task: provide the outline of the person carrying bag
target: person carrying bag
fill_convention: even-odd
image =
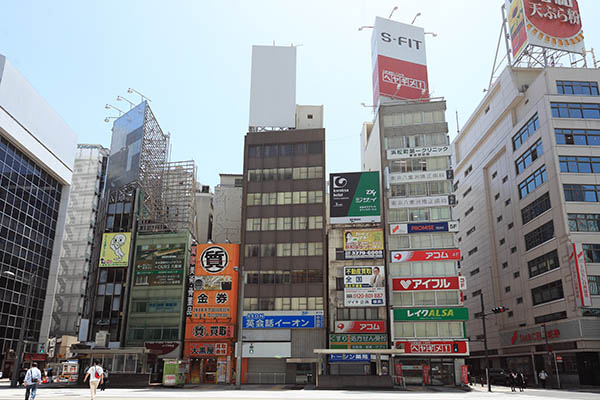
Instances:
[[[91,400],[95,400],[98,385],[102,383],[104,378],[104,373],[102,367],[98,366],[98,361],[94,361],[94,365],[89,368],[84,378],[84,384],[89,377],[89,383],[91,396]]]
[[[33,363],[31,368],[27,372],[24,379],[24,383],[26,388],[25,400],[30,400],[28,399],[34,400],[37,392],[37,387],[41,380],[41,372],[37,367],[37,363]]]

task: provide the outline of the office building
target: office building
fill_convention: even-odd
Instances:
[[[91,270],[92,247],[95,230],[98,205],[104,186],[109,150],[100,145],[78,144],[76,153],[64,235],[58,273],[50,333],[50,337],[60,337],[64,335],[78,336],[87,286],[88,276]]]
[[[487,317],[487,335],[493,367],[522,370],[534,381],[536,373],[543,368],[550,373],[552,383],[556,384],[556,366],[563,384],[591,384],[598,381],[600,368],[598,330],[600,326],[600,282],[599,234],[600,202],[598,174],[600,170],[600,99],[598,89],[600,73],[597,69],[548,67],[543,69],[507,67],[490,88],[453,143],[457,205],[453,211],[460,220],[461,232],[458,240],[464,259],[461,263],[463,274],[469,277],[469,288],[464,301],[476,318],[481,310],[480,295],[484,300],[486,311],[503,305],[508,311]],[[472,342],[471,365],[474,375],[484,367],[482,342]],[[472,340],[484,338],[480,319],[472,319],[467,324],[468,334]]]
[[[25,330],[23,337],[27,340],[25,351],[29,353],[37,353],[40,344],[45,344],[49,334],[54,295],[76,148],[76,135],[48,103],[4,56],[0,55],[0,238],[0,333],[2,344],[2,369],[7,375],[14,358],[21,329]],[[30,303],[26,304],[29,291],[31,295]]]
[[[213,212],[212,234],[211,236],[214,243],[240,243],[241,233],[242,188],[243,186],[243,175],[239,174],[219,174],[220,178],[220,182],[214,189]]]
[[[213,227],[214,212],[213,205],[214,194],[210,192],[210,187],[207,185],[201,185],[197,183],[196,192],[196,207],[197,215],[196,224],[197,226],[195,236],[197,243],[207,243],[211,238]]]

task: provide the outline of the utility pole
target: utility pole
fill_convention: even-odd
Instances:
[[[480,293],[481,311],[481,315],[483,331],[484,340],[485,360],[485,365],[486,379],[488,388],[488,392],[491,392],[491,384],[489,378],[489,362],[488,345],[487,340],[486,321],[485,316],[486,318],[484,303],[483,292]]]
[[[235,384],[237,390],[241,389],[242,374],[243,334],[243,306],[245,287],[245,272],[243,268],[240,268],[238,280],[240,286],[238,292],[239,293],[238,300],[238,323],[236,361],[236,380]]]
[[[546,347],[547,352],[550,357],[551,354],[554,358],[554,363],[556,375],[558,389],[562,388],[561,387],[559,373],[557,361],[555,352],[553,352],[549,344],[548,340],[546,324],[542,325],[544,331],[544,335]]]

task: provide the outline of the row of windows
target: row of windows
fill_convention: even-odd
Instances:
[[[292,179],[296,180],[307,179],[319,179],[323,177],[323,166],[315,166],[313,167],[278,168],[262,169],[252,169],[248,170],[248,181],[253,182],[263,181],[284,180]]]
[[[600,263],[600,244],[583,244],[584,255],[585,257],[586,262],[599,263]]]
[[[519,184],[519,195],[521,199],[525,198],[528,194],[532,192],[538,187],[542,185],[547,179],[546,166],[544,165],[529,176]]]
[[[451,276],[455,276],[457,273],[457,263],[453,261],[425,261],[423,262],[395,263],[390,263],[390,274],[395,277],[428,277]]]
[[[513,137],[512,140],[513,146],[513,150],[517,150],[523,143],[539,129],[539,120],[537,112]]]
[[[400,338],[464,338],[462,322],[396,322],[394,325],[394,333],[395,339]]]
[[[258,205],[278,205],[301,204],[323,203],[323,191],[295,191],[293,192],[280,192],[258,193],[247,193],[247,206]]]
[[[540,245],[541,244],[546,242],[553,238],[554,238],[554,228],[553,221],[550,221],[526,234],[525,235],[525,244],[526,250],[529,250]]]
[[[449,248],[454,247],[454,233],[435,233],[429,234],[419,233],[421,234],[397,235],[393,235],[389,237],[389,245],[391,249],[420,249],[443,248]]]
[[[555,118],[568,118],[591,119],[600,119],[600,104],[580,103],[555,103],[551,103],[552,116]]]
[[[547,192],[521,210],[522,218],[523,226],[529,222],[546,211],[551,209],[551,205],[549,193]]]
[[[600,157],[567,156],[559,156],[559,160],[560,168],[561,172],[578,173],[600,173]]]
[[[317,283],[323,283],[323,270],[310,270],[281,270],[275,271],[271,270],[257,271],[247,271],[245,275],[247,284],[286,284]]]
[[[323,297],[287,297],[265,298],[258,298],[244,297],[244,311],[254,311],[261,310],[259,311],[280,310],[323,310]]]
[[[444,122],[444,111],[441,110],[437,111],[418,112],[404,113],[398,113],[386,115],[383,116],[384,127],[390,127],[411,125],[433,123],[440,122]]]
[[[568,220],[569,228],[571,232],[600,232],[600,214],[568,214]]]
[[[581,202],[600,202],[600,185],[590,185],[568,184],[563,185],[565,199],[566,201]]]
[[[414,197],[432,195],[442,195],[451,193],[451,186],[450,181],[432,181],[428,182],[422,182],[398,184],[391,185],[392,196],[397,197]]]
[[[312,154],[323,154],[323,142],[309,142],[307,143],[284,144],[258,145],[248,145],[248,157],[253,158],[267,158],[281,156],[279,157]]]
[[[588,279],[590,292],[591,295],[600,295],[600,276],[594,275],[588,275]]]
[[[397,306],[441,306],[460,305],[460,291],[421,291],[419,292],[393,292],[393,304]]]
[[[390,168],[391,172],[396,173],[432,171],[448,170],[451,166],[450,161],[450,157],[430,157],[428,158],[420,158],[401,160],[394,160],[390,162]]]
[[[251,244],[245,244],[245,257],[271,257],[275,256],[279,257],[298,256],[321,256],[323,253],[323,242],[311,242],[305,243],[287,243]]]
[[[599,96],[598,84],[597,82],[581,81],[557,81],[557,94],[568,95],[595,96]]]
[[[321,229],[323,228],[323,216],[303,216],[299,217],[279,217],[257,218],[247,218],[246,231],[272,231],[279,230],[283,231],[292,230]]]
[[[393,136],[385,136],[384,141],[385,149],[409,148],[413,148],[431,146],[443,146],[449,144],[449,139],[447,134],[437,133],[430,134],[420,134],[407,136],[403,135]]]
[[[575,145],[579,145],[600,146],[600,130],[571,129],[555,129],[555,135],[557,144]]]
[[[164,327],[145,327],[139,328],[133,327],[129,329],[129,333],[128,338],[131,341],[156,341],[167,340],[171,341],[176,340],[180,340],[179,331],[179,327],[173,327],[168,326]]]
[[[552,270],[556,269],[560,267],[558,254],[557,250],[553,250],[528,262],[529,277],[532,278],[536,276]]]
[[[556,312],[539,316],[535,317],[534,320],[535,324],[540,324],[558,320],[565,319],[567,318],[567,314],[565,310],[560,312]]]
[[[543,153],[542,140],[540,139],[515,161],[516,171],[517,175],[524,171],[527,168]]]
[[[429,207],[427,208],[415,208],[393,209],[389,209],[388,220],[391,223],[412,222],[443,221],[450,220],[452,215],[450,207]]]
[[[537,305],[564,298],[563,288],[561,279],[553,282],[537,287],[531,290],[532,294],[532,301],[533,305]]]
[[[378,307],[366,307],[364,308],[337,308],[336,311],[337,321],[349,320],[376,320],[380,319],[378,315]]]

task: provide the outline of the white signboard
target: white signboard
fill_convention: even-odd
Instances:
[[[572,243],[569,252],[569,259],[573,284],[577,303],[581,307],[588,307],[592,306],[592,302],[587,271],[587,265],[586,265],[584,252],[581,244],[577,243],[578,244]]]
[[[413,158],[433,157],[440,156],[451,156],[451,149],[449,145],[444,146],[433,146],[429,147],[407,148],[391,149],[387,150],[387,156],[388,160],[404,159]]]
[[[430,181],[439,181],[448,180],[453,178],[452,170],[440,170],[436,171],[424,171],[401,173],[390,173],[390,183],[394,184],[411,182]]]
[[[410,208],[417,207],[440,206],[444,206],[453,205],[455,202],[455,195],[449,195],[447,196],[435,196],[427,197],[405,198],[389,198],[389,208]]]
[[[291,357],[291,342],[244,342],[242,349],[242,358],[286,358]]]
[[[385,271],[384,266],[346,266],[344,269],[344,306],[351,307],[381,306],[385,305]]]

